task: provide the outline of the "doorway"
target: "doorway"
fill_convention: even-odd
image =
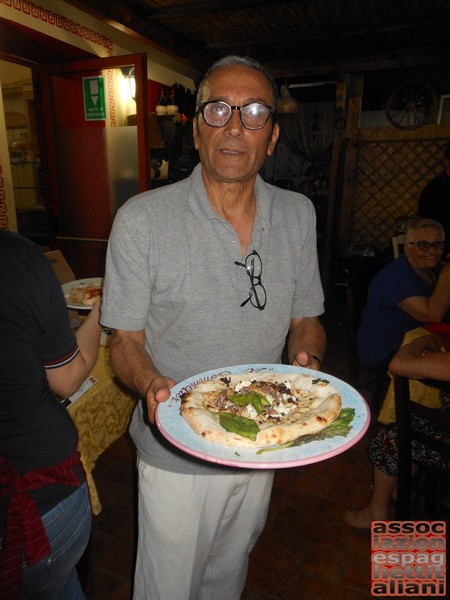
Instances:
[[[150,146],[148,140],[146,55],[127,55],[106,58],[92,58],[62,63],[39,65],[40,96],[46,159],[49,166],[46,193],[50,207],[55,247],[61,250],[77,276],[82,278],[103,276],[108,238],[117,209],[132,196],[150,187]],[[130,125],[129,114],[137,115]],[[130,72],[134,78],[130,86]]]
[[[137,115],[144,105],[144,85],[140,85],[140,99],[130,83],[129,71],[138,71],[144,80],[145,64],[142,56],[131,55],[112,59],[93,58],[53,65],[27,66],[0,59],[0,76],[6,141],[1,150],[4,171],[9,208],[9,227],[32,240],[44,249],[60,249],[78,277],[103,276],[107,242],[116,210],[130,197],[148,188],[150,175],[148,145],[146,141],[145,118]],[[87,106],[92,100],[90,89],[95,85],[97,105]],[[35,99],[35,86],[40,90],[39,98]],[[119,65],[125,62],[133,65],[127,68]],[[135,114],[131,126],[128,114]],[[111,110],[111,97],[114,103]]]
[[[0,76],[7,149],[2,148],[3,152],[9,156],[9,164],[3,164],[14,208],[11,227],[43,247],[48,248],[50,243],[50,233],[47,208],[45,200],[40,144],[37,125],[35,99],[31,68],[0,59]]]
[[[24,27],[17,27],[0,19],[0,55],[0,80],[2,87],[0,101],[0,132],[4,129],[6,135],[0,135],[0,166],[3,171],[3,196],[6,200],[6,216],[0,226],[15,230],[36,242],[44,249],[61,250],[78,278],[103,276],[107,242],[115,211],[128,197],[148,188],[150,183],[150,149],[146,116],[147,90],[146,55],[131,55],[101,58]],[[84,86],[86,78],[105,85],[104,112],[97,121],[86,118],[86,94]],[[130,72],[135,76],[136,87],[131,94]],[[130,113],[136,116],[132,126],[125,119]]]

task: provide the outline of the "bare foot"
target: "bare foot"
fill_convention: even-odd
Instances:
[[[359,510],[353,511],[347,510],[344,514],[344,519],[347,524],[355,528],[360,529],[370,529],[372,520],[375,520],[371,513],[368,506],[364,508]]]

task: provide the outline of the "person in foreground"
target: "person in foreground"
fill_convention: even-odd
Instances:
[[[93,367],[97,358],[101,332],[98,301],[75,335],[70,328],[68,309],[59,283],[48,259],[38,246],[17,234],[0,229],[0,528],[0,597],[9,600],[17,598],[80,600],[84,598],[75,567],[87,544],[90,535],[91,511],[84,473],[77,450],[77,435],[75,427],[67,410],[56,397],[65,398],[77,390]]]
[[[212,66],[199,85],[193,136],[201,161],[187,180],[132,198],[119,210],[114,223],[108,249],[101,322],[114,329],[110,346],[112,365],[121,380],[141,396],[129,429],[138,449],[139,527],[134,589],[134,600],[238,600],[245,583],[249,554],[265,524],[274,471],[236,469],[198,460],[167,443],[154,425],[156,406],[169,398],[172,385],[207,370],[248,363],[280,363],[287,335],[290,363],[318,369],[327,341],[318,317],[323,311],[323,295],[316,256],[315,215],[312,203],[301,195],[268,185],[257,175],[266,157],[272,154],[280,131],[274,117],[278,94],[274,81],[259,63],[249,58],[228,56]]]
[[[445,238],[442,225],[434,220],[417,217],[408,222],[405,234],[404,254],[384,267],[374,278],[369,286],[367,301],[363,311],[357,337],[357,347],[358,355],[362,363],[385,373],[390,359],[400,346],[406,332],[426,323],[433,323],[442,321],[450,305],[450,262],[443,267],[440,263],[444,248]]]
[[[390,499],[396,487],[397,479],[398,444],[397,431],[395,427],[387,427],[379,432],[370,443],[369,456],[374,466],[372,495],[369,504],[361,510],[353,511],[346,511],[344,518],[348,524],[357,528],[370,528],[372,520],[388,520],[388,508]],[[440,351],[442,343],[437,336],[426,335],[416,339],[402,347],[393,357],[389,365],[392,373],[418,379],[424,378],[450,382],[450,353]],[[426,448],[417,442],[413,441],[412,446],[412,460],[420,458],[420,460],[450,473],[450,462],[449,455],[444,456],[437,452]],[[425,420],[414,416],[413,426],[448,443],[448,438],[444,440],[444,433]],[[450,411],[450,393],[446,391],[441,391],[442,410]]]

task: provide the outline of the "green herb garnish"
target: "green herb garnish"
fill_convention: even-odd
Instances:
[[[250,440],[255,441],[258,433],[260,431],[258,425],[250,419],[234,415],[230,413],[220,413],[219,418],[220,425],[228,432],[235,433]]]
[[[258,414],[261,414],[264,406],[269,406],[270,404],[269,400],[263,395],[255,391],[251,391],[247,394],[243,394],[237,393],[233,394],[228,398],[235,404],[241,406],[246,406],[250,404],[252,405]]]

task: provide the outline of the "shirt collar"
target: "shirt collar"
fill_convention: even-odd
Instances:
[[[202,167],[199,163],[194,169],[191,175],[191,184],[189,192],[189,206],[192,213],[197,220],[204,220],[221,219],[212,207],[207,195],[202,176]],[[258,174],[255,184],[255,194],[257,205],[257,214],[256,218],[263,221],[269,228],[271,224],[273,197],[270,188]]]

